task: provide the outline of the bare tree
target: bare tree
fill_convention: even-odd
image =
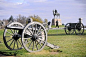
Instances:
[[[25,25],[26,23],[26,17],[25,16],[21,16],[20,13],[18,17],[17,16],[17,21]]]

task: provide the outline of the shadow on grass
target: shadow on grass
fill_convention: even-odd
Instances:
[[[17,53],[10,50],[0,50],[0,54],[7,56],[16,56]]]
[[[27,52],[23,49],[21,50],[0,50],[0,54],[7,56],[16,56],[17,54],[21,54],[21,55]]]
[[[67,34],[48,34],[48,36],[57,36],[62,35],[60,36],[65,35]]]
[[[85,31],[83,35],[86,35],[86,33]]]
[[[73,35],[77,35],[75,34],[48,34],[48,36],[62,36]]]
[[[77,35],[75,33],[73,34],[48,34],[48,36],[62,36],[73,35]],[[86,33],[85,33],[83,34],[82,35],[82,36],[86,35]]]

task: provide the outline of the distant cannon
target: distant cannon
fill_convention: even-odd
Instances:
[[[76,35],[82,35],[84,32],[84,26],[81,21],[81,18],[79,18],[79,23],[67,23],[65,26],[65,33],[68,34],[73,34],[75,32]]]

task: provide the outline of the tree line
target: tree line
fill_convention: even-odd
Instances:
[[[47,23],[49,21],[46,19],[44,19],[44,21],[41,19],[42,18],[37,15],[27,17],[20,15],[16,17],[18,18],[14,19],[12,15],[11,15],[9,19],[8,18],[8,22],[11,22],[15,21],[19,22],[23,24],[26,24],[26,20],[30,18],[32,18],[32,20],[38,22],[43,23]]]
[[[16,18],[13,18],[12,14],[8,19],[6,19],[0,20],[1,21],[2,21],[6,24],[2,26],[5,27],[9,22],[13,22],[16,21],[22,23],[23,25],[27,25],[26,24],[27,19],[32,18],[32,20],[38,22],[43,23],[47,23],[49,21],[46,19],[42,20],[42,18],[37,15],[29,16],[28,17],[24,16],[23,16],[19,14]]]

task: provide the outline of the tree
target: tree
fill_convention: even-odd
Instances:
[[[38,22],[43,23],[42,19],[37,15],[38,16],[33,15],[35,16],[30,16],[28,17],[33,19],[33,21],[37,21]]]
[[[44,23],[48,23],[48,20],[46,19],[44,19]]]
[[[8,21],[9,22],[13,22],[14,20],[12,15],[11,15]]]
[[[21,16],[20,13],[18,17],[17,16],[17,21],[25,25],[26,23],[26,17],[25,16]]]

